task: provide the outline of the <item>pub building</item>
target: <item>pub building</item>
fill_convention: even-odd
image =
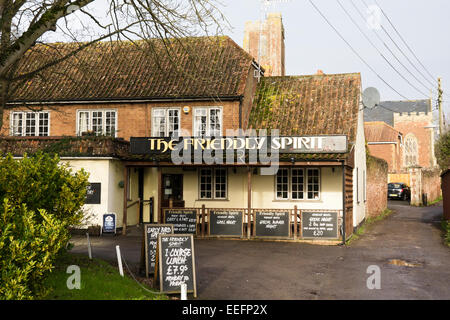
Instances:
[[[17,157],[40,150],[57,152],[75,171],[83,167],[90,174],[90,196],[85,205],[86,221],[82,227],[101,225],[104,213],[116,213],[117,229],[126,234],[130,227],[146,223],[173,223],[175,232],[190,232],[197,238],[226,237],[238,239],[267,239],[339,244],[365,219],[366,197],[366,158],[361,97],[361,79],[359,73],[266,77],[252,56],[227,37],[199,38],[184,39],[185,45],[179,48],[173,43],[176,56],[167,57],[164,47],[156,39],[151,49],[159,53],[159,61],[147,58],[148,42],[129,43],[125,42],[98,43],[65,60],[57,67],[45,68],[43,76],[12,87],[0,139],[0,151],[13,153]],[[48,62],[49,56],[41,54],[48,48],[37,45],[19,64],[16,73],[21,74]],[[72,45],[59,43],[54,45],[62,53]],[[69,80],[53,68],[60,68],[70,75]],[[85,61],[83,67],[76,61]]]

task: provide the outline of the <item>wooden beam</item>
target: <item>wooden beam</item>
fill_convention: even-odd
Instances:
[[[124,182],[123,201],[123,219],[122,234],[125,235],[126,235],[127,222],[127,211],[128,207],[127,204],[127,200],[128,180],[128,167],[126,166],[124,166]]]
[[[247,232],[247,236],[248,240],[250,238],[251,224],[250,225],[251,219],[250,221],[251,215],[251,211],[252,191],[252,168],[249,167],[248,170],[247,180],[248,191],[247,189],[248,197],[248,215]]]
[[[158,219],[158,223],[164,223],[162,217],[161,209],[162,195],[161,188],[162,190],[162,171],[161,167],[158,167],[158,188],[157,192],[158,194],[157,215]]]
[[[175,167],[204,167],[209,165],[203,164],[175,164],[171,162],[166,162],[144,161],[124,161],[125,165],[129,166],[138,167]],[[313,161],[305,161],[285,162],[271,163],[271,165],[277,164],[279,166],[333,166],[339,166],[343,160],[329,161]],[[236,163],[230,164],[224,163],[220,166],[235,167],[247,167],[250,165],[246,163]],[[270,167],[270,165],[252,164],[251,167]]]

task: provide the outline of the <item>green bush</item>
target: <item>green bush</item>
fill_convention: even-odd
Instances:
[[[448,132],[442,135],[437,142],[435,146],[435,153],[437,161],[439,165],[442,170],[445,170],[450,167],[450,131],[448,131]]]
[[[46,294],[46,289],[41,285],[44,278],[53,267],[53,263],[57,255],[67,242],[69,238],[65,223],[60,221],[42,209],[36,214],[26,208],[26,205],[16,206],[12,206],[7,199],[3,199],[0,226],[1,233],[0,236],[0,277],[1,281],[0,294],[0,299],[30,299],[37,298]],[[42,222],[36,222],[37,215]]]
[[[41,152],[31,157],[26,156],[19,160],[14,159],[9,155],[0,159],[0,299],[31,299],[43,296],[47,293],[42,284],[44,279],[52,269],[54,261],[66,246],[70,237],[68,226],[79,224],[83,217],[82,206],[85,200],[87,184],[87,174],[83,171],[74,173],[65,165],[60,164],[58,156],[50,156]]]
[[[31,157],[25,156],[19,160],[14,159],[10,154],[0,160],[0,206],[3,198],[7,198],[13,206],[25,204],[30,211],[36,212],[40,209],[45,209],[48,213],[65,222],[71,225],[79,224],[83,216],[81,208],[85,200],[87,184],[87,173],[82,170],[74,174],[68,166],[60,163],[59,157],[43,153],[37,153]],[[43,220],[39,216],[35,216],[38,221]]]

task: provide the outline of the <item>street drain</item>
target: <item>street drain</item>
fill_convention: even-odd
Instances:
[[[408,262],[404,260],[396,259],[391,259],[390,261],[389,259],[389,264],[395,265],[398,266],[414,267],[418,267],[422,265],[420,263],[416,263]]]

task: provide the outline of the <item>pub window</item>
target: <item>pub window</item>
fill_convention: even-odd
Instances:
[[[309,168],[305,169],[301,168],[280,168],[276,176],[276,200],[320,200],[320,169],[316,168]]]
[[[169,137],[175,134],[179,134],[180,124],[180,108],[152,108],[152,136],[157,137]]]
[[[100,136],[100,135],[111,136],[115,137],[117,130],[117,114],[115,110],[77,110],[77,135],[81,136],[89,134]]]
[[[48,111],[40,112],[13,112],[11,116],[11,135],[16,136],[49,136],[49,121],[50,119]]]
[[[227,169],[221,168],[214,168],[216,169],[208,168],[203,168],[199,170],[199,181],[200,179],[199,187],[199,199],[227,199]]]
[[[308,180],[307,187],[308,190],[307,195],[307,199],[311,199],[318,200],[319,198],[320,175],[320,173],[319,169],[315,168],[313,169],[307,169],[307,182]]]
[[[292,185],[292,199],[303,199],[304,197],[304,169],[292,169],[291,181]]]
[[[288,199],[289,187],[289,182],[288,184],[289,178],[289,169],[279,169],[276,178],[276,191],[277,195],[276,198],[279,199]]]
[[[211,107],[207,108],[194,108],[194,136],[200,137],[201,136],[216,137],[222,135],[222,112],[221,108],[215,107]]]

